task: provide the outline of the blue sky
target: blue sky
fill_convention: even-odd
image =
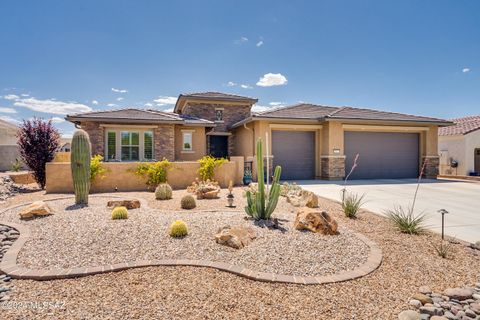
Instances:
[[[447,118],[480,113],[480,0],[422,1],[235,1],[229,0],[207,1],[89,1],[37,1],[0,1],[0,118],[15,121],[36,116],[53,119],[63,134],[71,134],[74,126],[62,120],[66,113],[117,108],[128,106],[169,110],[179,93],[203,91],[222,91],[259,98],[257,110],[302,101],[323,104],[356,106]]]

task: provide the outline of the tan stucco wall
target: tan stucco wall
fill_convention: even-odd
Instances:
[[[129,171],[135,169],[138,163],[132,162],[108,162],[103,164],[108,170],[103,179],[97,179],[92,185],[91,192],[114,192],[116,187],[120,191],[140,191],[147,190],[144,178],[140,177]],[[70,162],[52,162],[47,164],[46,169],[46,178],[47,176],[46,189],[47,193],[73,193],[73,185],[70,166]],[[190,185],[198,176],[197,171],[200,166],[198,162],[173,162],[173,169],[168,172],[168,183],[175,189],[183,189]],[[237,185],[241,184],[242,178],[239,173],[243,171],[243,157],[236,157],[229,162],[224,164],[216,169],[215,175],[215,179],[223,187],[227,187],[231,179]]]
[[[468,175],[475,170],[475,157],[474,153],[476,148],[480,148],[480,129],[464,135],[446,136],[438,136],[439,146],[439,151],[442,156],[441,161],[440,172],[443,174],[464,175]],[[455,169],[450,168],[449,163],[450,163],[450,159],[458,161],[458,167]]]
[[[192,161],[197,160],[206,155],[206,144],[205,127],[190,127],[186,126],[176,125],[175,128],[175,161]],[[193,151],[183,151],[183,141],[182,130],[191,131],[192,133],[192,144]]]
[[[248,124],[246,129],[243,125],[235,130],[234,149],[234,155],[241,155],[245,157],[249,157],[254,156],[255,152],[254,151],[254,137],[253,126],[252,124]]]

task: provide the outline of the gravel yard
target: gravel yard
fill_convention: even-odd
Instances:
[[[384,259],[379,269],[371,274],[356,280],[326,285],[310,286],[262,283],[250,280],[231,274],[207,268],[183,267],[151,267],[73,279],[42,282],[12,280],[15,287],[9,303],[0,306],[4,319],[150,319],[154,318],[175,319],[364,319],[380,320],[396,319],[400,311],[409,308],[408,302],[421,285],[429,285],[433,291],[441,291],[449,287],[473,286],[479,279],[480,251],[474,251],[461,244],[455,244],[452,249],[453,259],[441,259],[434,251],[432,243],[440,241],[440,235],[428,233],[418,236],[400,235],[385,218],[368,212],[362,212],[357,220],[350,220],[343,217],[340,206],[332,201],[321,199],[320,206],[334,215],[340,225],[364,234],[378,244],[383,251]],[[16,202],[32,201],[46,197],[40,193],[15,196]],[[43,302],[52,302],[51,307],[34,309],[31,305]]]
[[[113,197],[103,196],[99,197],[91,196],[88,207],[80,208],[72,206],[73,198],[47,202],[56,214],[51,216],[25,221],[19,219],[18,214],[22,207],[12,209],[0,215],[0,220],[25,224],[30,227],[32,235],[18,255],[18,263],[30,269],[47,268],[67,268],[100,266],[128,261],[159,259],[194,259],[227,262],[257,271],[306,276],[328,275],[347,270],[352,270],[365,262],[370,248],[345,228],[340,228],[340,235],[328,236],[294,230],[293,225],[295,217],[294,208],[283,200],[275,214],[285,231],[254,226],[253,221],[245,219],[246,215],[243,211],[223,211],[223,206],[219,212],[203,211],[167,211],[149,208],[144,201],[142,208],[129,211],[129,218],[125,220],[111,220],[111,209],[105,205]],[[217,244],[213,238],[218,229],[227,224],[234,226],[252,226],[258,236],[250,245],[240,250]],[[169,236],[167,232],[169,225],[176,219],[183,219],[189,227],[189,235],[182,239],[176,239]],[[180,202],[175,199],[166,201],[155,201],[157,205]],[[207,203],[212,200],[200,200],[196,203]]]

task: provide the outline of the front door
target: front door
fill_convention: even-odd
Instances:
[[[214,157],[219,158],[227,158],[228,156],[228,136],[209,136],[209,154]]]
[[[475,155],[474,162],[474,169],[477,174],[480,173],[480,148],[476,148],[474,151]]]

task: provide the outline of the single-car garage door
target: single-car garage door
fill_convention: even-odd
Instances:
[[[414,178],[418,176],[419,170],[419,135],[416,133],[397,133],[375,132],[350,132],[346,131],[344,135],[344,144],[346,159],[346,175],[349,172],[353,164],[356,154],[359,154],[358,166],[349,178],[351,179],[385,179]]]
[[[314,179],[315,175],[315,133],[312,131],[272,131],[272,148],[273,162],[274,166],[279,165],[282,167],[282,171],[281,180],[291,180]]]

